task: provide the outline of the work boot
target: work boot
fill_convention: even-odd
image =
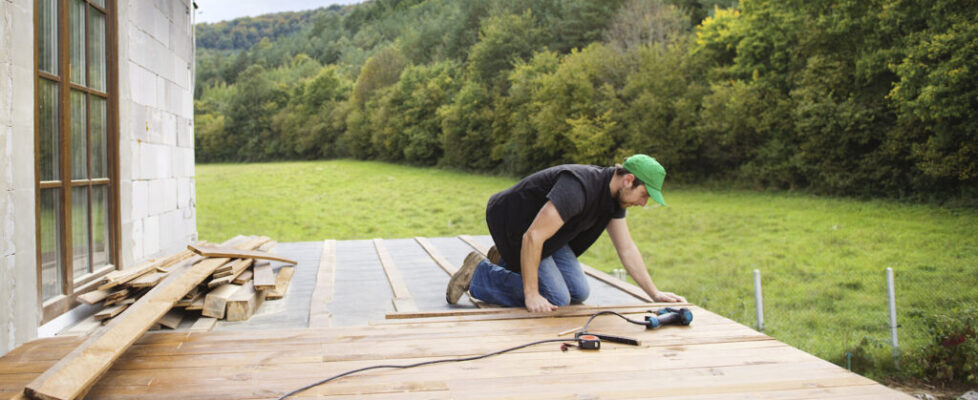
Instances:
[[[487,258],[491,263],[496,265],[500,265],[501,257],[500,253],[495,245],[494,245],[488,250],[487,257]]]
[[[446,296],[446,301],[450,304],[456,304],[461,296],[468,290],[475,270],[483,258],[478,252],[474,251],[467,255],[461,267],[451,277],[447,287]]]

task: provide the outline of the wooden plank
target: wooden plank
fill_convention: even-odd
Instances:
[[[389,320],[451,317],[497,315],[508,315],[513,317],[526,316],[549,317],[558,317],[590,314],[600,311],[633,310],[646,310],[661,307],[689,307],[689,303],[654,303],[650,304],[601,306],[579,305],[571,305],[560,307],[556,311],[541,313],[531,313],[524,308],[506,307],[479,309],[458,309],[412,312],[398,312],[386,314],[385,318]]]
[[[108,307],[94,314],[95,320],[99,321],[115,317],[130,306],[127,304],[121,304]]]
[[[157,265],[152,259],[143,263],[128,269],[118,271],[114,271],[108,274],[104,277],[105,281],[102,285],[98,286],[97,290],[107,290],[133,280],[145,274],[155,270]]]
[[[275,275],[272,269],[270,262],[265,261],[258,263],[257,261],[253,267],[253,279],[255,288],[259,290],[265,290],[274,289],[276,284]]]
[[[311,297],[309,327],[314,328],[329,327],[331,322],[331,315],[327,307],[327,303],[332,301],[334,290],[334,285],[336,262],[336,240],[325,240],[323,243],[323,248],[320,259],[315,288]]]
[[[260,251],[244,250],[212,246],[197,246],[191,243],[188,247],[188,249],[200,255],[208,257],[245,258],[260,259],[283,262],[289,264],[298,264],[293,260],[265,252]]]
[[[637,286],[614,277],[606,273],[583,263],[580,264],[586,274],[614,287],[636,298],[644,301],[650,303],[654,302],[642,289]]]
[[[105,290],[94,290],[78,296],[78,299],[82,302],[89,305],[93,305],[104,300],[109,294],[109,292]]]
[[[206,295],[200,295],[192,301],[190,305],[186,306],[186,311],[192,311],[203,310],[204,303]]]
[[[244,285],[228,299],[225,319],[228,321],[244,321],[251,318],[264,301],[266,294],[264,290],[256,290],[253,280]]]
[[[202,317],[197,319],[197,320],[189,329],[190,332],[207,332],[211,330],[216,325],[217,319],[208,317]]]
[[[396,311],[405,311],[403,312],[417,311],[418,308],[412,297],[406,285],[400,272],[397,268],[381,239],[374,239],[373,241],[378,257],[380,260],[384,271],[392,290],[393,296],[392,302]]]
[[[444,258],[430,242],[426,237],[414,237],[415,241],[421,245],[422,247],[436,263],[440,267],[450,276],[456,272],[458,268],[453,265]]]
[[[83,395],[111,365],[126,350],[168,311],[172,308],[173,304],[212,273],[214,268],[224,263],[225,259],[214,259],[202,261],[195,257],[178,265],[162,283],[158,285],[134,304],[53,366],[27,385],[26,392],[29,396],[45,399],[72,399]],[[252,249],[268,241],[268,238],[257,238],[237,247],[241,249]]]
[[[274,300],[283,298],[287,291],[294,272],[294,267],[285,266],[287,267],[281,267],[276,278],[276,285],[274,290],[268,291],[266,296],[266,300]]]
[[[242,285],[249,281],[251,281],[253,277],[253,272],[250,270],[245,270],[232,281],[232,283],[240,285]]]
[[[225,318],[227,301],[243,286],[239,285],[229,284],[225,284],[208,293],[205,297],[202,311],[202,315],[219,319]]]
[[[184,318],[185,313],[181,310],[177,309],[172,309],[164,315],[159,321],[159,324],[170,329],[176,329],[180,325]]]
[[[489,257],[488,256],[489,247],[484,246],[483,244],[475,240],[472,236],[468,235],[460,235],[457,237],[466,243],[485,257]]]
[[[130,287],[141,288],[152,287],[158,284],[168,273],[156,272],[148,273],[128,283]]]

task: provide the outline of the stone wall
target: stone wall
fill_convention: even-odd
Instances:
[[[0,355],[36,336],[40,316],[40,307],[37,290],[35,232],[34,119],[33,0],[0,0]]]
[[[194,201],[193,106],[193,47],[192,6],[190,0],[119,0],[120,157],[122,245],[125,266],[146,258],[174,252],[186,247],[189,242],[196,239],[196,215]]]

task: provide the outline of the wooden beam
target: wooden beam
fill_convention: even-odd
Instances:
[[[485,257],[488,257],[489,248],[485,246],[481,243],[475,240],[472,236],[468,235],[459,235],[458,238],[465,242],[471,247],[480,253]]]
[[[254,315],[265,299],[266,293],[262,290],[256,290],[253,281],[249,281],[244,285],[228,299],[225,319],[228,321],[244,321],[249,319]]]
[[[208,317],[202,317],[197,319],[189,329],[190,332],[208,332],[216,325],[217,319]]]
[[[224,263],[226,259],[213,259],[201,261],[199,257],[194,257],[176,266],[165,280],[154,288],[123,313],[113,319],[103,329],[99,330],[57,363],[26,386],[26,394],[35,398],[48,399],[73,399],[81,396],[107,371],[114,361],[165,314],[180,299],[210,275],[216,267]],[[241,249],[252,249],[268,241],[268,238],[255,238],[237,247]]]
[[[336,262],[336,240],[325,240],[323,243],[323,248],[320,259],[315,288],[312,295],[310,306],[310,312],[309,327],[314,328],[329,327],[331,322],[331,316],[326,305],[327,303],[332,301],[334,289],[334,285]]]
[[[394,263],[392,258],[386,248],[381,239],[374,239],[373,242],[384,271],[392,290],[393,296],[392,302],[396,311],[405,311],[403,312],[417,311],[418,307],[411,296],[402,276]]]
[[[248,250],[248,251],[229,248],[208,246],[197,246],[191,243],[188,247],[188,249],[200,255],[208,257],[246,258],[270,260],[282,262],[290,264],[298,264],[293,260],[265,252]]]
[[[159,324],[170,329],[176,329],[181,323],[184,318],[185,314],[183,310],[177,309],[172,309],[164,315],[159,321]]]
[[[276,278],[276,284],[275,289],[267,292],[266,300],[274,300],[283,298],[288,288],[294,272],[294,267],[285,266],[280,269]]]
[[[265,290],[274,289],[276,284],[275,275],[272,269],[270,262],[266,261],[262,262],[256,262],[253,268],[253,279],[255,288],[259,290]]]
[[[456,272],[458,268],[454,266],[445,259],[430,242],[426,237],[414,237],[415,241],[421,245],[422,247],[436,263],[442,269],[450,276]]]
[[[594,278],[612,286],[636,298],[649,303],[655,302],[639,287],[614,277],[604,272],[582,263],[580,265],[586,274]]]
[[[232,283],[240,285],[242,285],[249,281],[251,281],[253,277],[253,272],[250,270],[245,270],[232,281]]]
[[[231,284],[225,284],[208,293],[205,297],[202,311],[202,315],[219,319],[225,318],[227,301],[244,286]]]

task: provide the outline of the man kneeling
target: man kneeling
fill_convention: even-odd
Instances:
[[[631,237],[625,219],[627,206],[645,206],[650,198],[659,204],[666,205],[660,190],[667,172],[654,158],[639,153],[626,159],[623,165],[604,167],[581,165],[564,165],[552,167],[530,175],[512,187],[492,196],[485,212],[490,233],[496,245],[490,252],[488,261],[475,252],[467,256],[463,265],[450,279],[445,300],[454,305],[467,289],[473,297],[490,303],[513,307],[524,307],[531,312],[553,311],[559,306],[582,302],[588,297],[590,289],[577,257],[589,248],[606,229],[626,270],[646,293],[656,302],[686,302],[684,298],[673,293],[659,291],[651,279],[638,249]]]

